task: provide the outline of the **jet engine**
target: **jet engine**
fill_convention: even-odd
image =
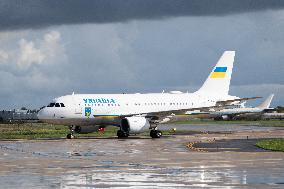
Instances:
[[[122,119],[121,122],[121,130],[127,133],[133,134],[137,134],[149,129],[150,128],[150,124],[148,120],[144,117],[134,116],[132,117],[127,117]]]
[[[75,126],[74,131],[77,133],[81,134],[85,134],[89,133],[96,132],[100,129],[100,126]]]
[[[226,115],[222,115],[221,118],[222,116],[222,120],[230,120],[230,116]]]
[[[214,119],[214,120],[218,121],[227,120],[231,120],[232,119],[231,116],[225,115],[217,115],[219,116],[215,116]]]

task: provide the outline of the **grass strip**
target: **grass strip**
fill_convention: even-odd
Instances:
[[[24,124],[0,124],[0,140],[11,139],[50,139],[65,138],[68,133],[70,132],[68,127],[66,126],[60,125],[56,125],[41,123],[26,123]],[[101,132],[96,132],[84,134],[75,134],[75,136],[80,137],[103,137],[101,138],[110,137],[116,137],[117,135],[117,130],[120,128],[112,126],[108,126],[103,133]],[[194,131],[182,130],[175,130],[177,131],[169,130],[165,130],[162,132],[164,136],[175,135],[196,134],[201,132]],[[139,134],[141,136],[149,136],[149,134],[150,130],[148,130],[144,132]]]
[[[280,151],[284,152],[284,139],[282,138],[278,138],[280,139],[271,139],[261,140],[256,143],[256,146],[260,148],[262,148],[268,150],[276,151]]]
[[[40,139],[45,138],[52,139],[61,138],[65,138],[68,133],[70,132],[68,127],[66,126],[60,125],[56,125],[41,123],[28,123],[26,124],[0,124],[0,139]],[[116,136],[117,127],[108,127],[104,133],[96,132],[85,134],[79,134],[78,136],[100,137],[103,137]]]

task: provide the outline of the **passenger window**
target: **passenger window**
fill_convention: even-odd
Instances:
[[[60,107],[60,104],[59,103],[55,103],[55,107]]]
[[[65,107],[66,106],[62,103],[60,103],[61,107]]]

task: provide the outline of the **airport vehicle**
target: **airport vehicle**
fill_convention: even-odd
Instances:
[[[158,138],[163,134],[157,128],[159,123],[169,121],[174,114],[184,114],[188,111],[193,110],[208,110],[208,108],[224,106],[240,100],[240,97],[228,95],[234,60],[235,51],[225,51],[200,89],[193,93],[183,93],[174,91],[169,93],[127,94],[75,94],[63,96],[54,99],[48,106],[41,109],[38,114],[38,118],[45,122],[55,124],[61,124],[70,126],[70,132],[66,138],[72,138],[74,133],[94,132],[101,128],[109,125],[113,125],[120,128],[117,132],[117,137],[122,138],[127,137],[131,134],[135,134],[150,130],[150,136],[153,138]]]

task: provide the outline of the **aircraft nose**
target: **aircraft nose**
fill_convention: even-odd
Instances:
[[[49,118],[48,111],[47,112],[46,108],[41,109],[38,113],[37,116],[39,120],[44,120]]]

